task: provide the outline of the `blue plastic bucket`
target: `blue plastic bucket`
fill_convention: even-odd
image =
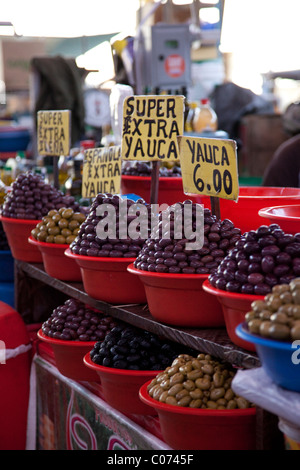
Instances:
[[[274,381],[274,383],[286,389],[293,391],[300,392],[300,341],[287,342],[269,339],[253,334],[249,332],[246,323],[241,323],[236,329],[236,334],[241,338],[254,344],[263,368],[268,376]]]

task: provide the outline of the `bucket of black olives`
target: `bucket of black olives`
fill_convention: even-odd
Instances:
[[[272,224],[268,226],[262,225],[258,229],[244,233],[231,251],[220,264],[215,273],[211,274],[203,286],[206,291],[217,297],[222,305],[228,335],[235,344],[251,351],[255,351],[254,345],[237,335],[235,330],[239,324],[244,322],[246,313],[251,310],[251,303],[256,300],[263,300],[264,296],[271,294],[273,287],[277,285],[288,284],[300,274],[300,234],[289,234],[284,232],[278,224]]]
[[[103,340],[108,332],[118,324],[112,317],[105,315],[75,299],[68,299],[64,304],[55,308],[50,316],[42,325],[37,334],[39,339],[47,344],[52,348],[55,360],[55,364],[60,373],[65,376],[74,380],[85,381],[99,382],[99,377],[96,372],[86,367],[83,362],[84,357],[93,347],[95,343]]]
[[[103,398],[113,407],[125,414],[157,415],[155,410],[142,402],[139,398],[139,389],[146,381],[151,380],[177,357],[180,351],[191,351],[191,349],[159,337],[153,333],[119,322],[119,324],[108,333],[103,341],[96,343],[91,351],[85,355],[84,362],[89,369],[97,373],[100,378]]]
[[[267,294],[263,300],[252,301],[251,308],[245,315],[245,321],[239,325],[236,330],[237,335],[253,344],[261,361],[262,365],[266,372],[276,384],[292,391],[300,392],[299,356],[300,334],[300,278],[296,278],[288,284],[283,284],[274,286],[271,293]]]
[[[188,200],[169,207],[160,213],[158,230],[144,244],[134,263],[127,269],[141,279],[144,285],[150,313],[156,319],[164,323],[180,326],[209,327],[219,327],[225,325],[221,306],[216,298],[203,290],[203,284],[210,274],[214,273],[226,255],[240,238],[240,230],[228,219],[220,220],[207,208],[203,208],[204,241],[200,248],[189,247],[190,239],[185,238],[178,238],[176,234],[179,228],[183,228],[180,232],[185,233],[185,224],[189,219],[191,226],[195,227],[197,220],[197,215],[200,205]],[[165,230],[171,224],[170,237],[164,237]],[[190,208],[190,214],[186,209]]]
[[[194,356],[187,354],[181,354],[164,370],[153,379],[142,385],[139,392],[140,400],[157,411],[163,438],[168,445],[177,450],[254,450],[256,443],[256,409],[249,401],[233,392],[231,386],[236,370],[229,364],[224,363],[206,354],[200,353]]]
[[[11,190],[6,196],[2,205],[0,218],[10,246],[13,257],[21,261],[30,262],[42,263],[42,256],[38,248],[28,242],[31,232],[47,213],[52,209],[58,209],[62,207],[72,208],[75,211],[79,211],[79,206],[71,196],[66,196],[60,191],[50,184],[46,184],[41,176],[30,172],[26,172],[19,175],[15,181],[11,184]]]
[[[86,217],[83,213],[74,211],[73,209],[63,207],[58,210],[54,209],[50,210],[42,219],[31,232],[31,235],[28,240],[30,244],[37,247],[41,253],[45,271],[50,276],[60,280],[74,282],[81,282],[82,278],[79,266],[74,260],[65,256],[65,251],[75,239],[78,233],[80,225],[83,223]]]

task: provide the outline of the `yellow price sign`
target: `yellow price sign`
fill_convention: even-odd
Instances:
[[[50,156],[67,156],[70,152],[70,128],[71,124],[70,119],[71,112],[68,110],[52,110],[50,111],[38,111],[37,116],[37,147],[39,155]]]
[[[98,193],[107,193],[116,194],[120,193],[121,175],[121,162],[120,146],[112,146],[110,147],[97,148],[85,150],[84,155],[84,159],[82,179],[82,197],[87,198],[91,198],[96,197]]]
[[[180,153],[180,162],[182,174],[183,188],[185,194],[200,194],[227,199],[237,200],[239,192],[238,175],[236,148],[236,142],[232,140],[180,136],[178,138]]]
[[[121,150],[122,158],[128,160],[166,161],[170,162],[179,160],[179,151],[178,147],[177,136],[183,134],[184,118],[184,96],[158,95],[138,95],[125,98],[123,106],[123,121]]]

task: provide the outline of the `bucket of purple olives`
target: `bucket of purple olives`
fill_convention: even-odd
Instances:
[[[143,284],[140,280],[127,271],[127,267],[135,260],[144,242],[143,238],[132,239],[128,235],[128,226],[137,216],[129,214],[132,207],[146,210],[146,218],[150,217],[150,211],[144,200],[134,201],[130,199],[123,199],[117,195],[99,193],[92,204],[86,219],[81,225],[76,238],[65,252],[66,256],[75,260],[81,270],[82,280],[86,293],[96,299],[115,304],[143,304],[147,302]],[[106,210],[107,206],[113,213],[112,228],[114,233],[110,236],[107,231],[100,232],[106,221],[107,214]],[[126,217],[122,217],[121,210],[124,210]],[[121,229],[125,236],[120,237]]]
[[[92,370],[87,369],[83,362],[84,357],[93,347],[95,343],[103,340],[108,332],[115,327],[117,323],[113,318],[91,308],[80,302],[75,299],[69,299],[63,304],[54,309],[51,315],[42,325],[37,334],[39,339],[52,347],[56,366],[61,374],[73,380],[99,382],[99,376]]]
[[[252,230],[243,234],[240,240],[236,242],[235,246],[220,264],[216,272],[210,275],[207,281],[203,284],[203,288],[217,298],[222,306],[228,335],[235,344],[251,351],[255,351],[254,344],[237,335],[236,328],[239,324],[244,322],[246,313],[250,311],[252,302],[263,300],[264,296],[271,294],[273,287],[277,285],[287,284],[300,275],[300,234],[290,234],[283,231],[278,224],[272,224],[268,226],[262,225],[256,230]]]
[[[261,361],[262,366],[266,373],[276,384],[291,391],[300,392],[299,355],[300,333],[300,278],[295,278],[288,284],[275,285],[271,293],[266,295],[263,300],[252,302],[251,309],[246,313],[244,322],[237,326],[236,332],[239,337],[253,344]]]
[[[175,214],[173,205],[160,213],[159,218],[158,230],[145,242],[135,261],[127,268],[130,272],[140,278],[144,285],[149,309],[152,316],[159,321],[168,324],[180,326],[207,327],[219,327],[225,325],[221,305],[215,297],[203,290],[203,283],[207,280],[209,275],[215,272],[221,262],[240,237],[240,230],[228,219],[220,220],[207,208],[203,209],[204,240],[201,248],[188,246],[189,240],[185,238],[177,238],[176,231],[181,223],[184,234],[185,221],[190,220],[192,227],[196,223],[198,208],[203,207],[189,200],[177,204]],[[169,238],[165,238],[164,233],[169,223],[171,227]],[[187,211],[188,207],[191,212],[190,217]]]
[[[31,262],[42,263],[42,256],[38,248],[28,242],[31,232],[46,214],[52,209],[58,209],[62,207],[69,207],[76,211],[79,210],[79,206],[75,201],[73,197],[65,196],[63,193],[44,181],[41,176],[30,172],[20,174],[17,178],[11,185],[11,190],[6,196],[1,211],[0,219],[7,237],[12,254],[15,259],[27,262]]]
[[[74,259],[65,256],[65,251],[75,239],[78,233],[80,225],[84,222],[86,216],[82,213],[73,211],[73,209],[63,207],[58,210],[54,209],[50,210],[42,219],[31,232],[31,235],[28,240],[31,245],[38,247],[43,259],[44,268],[48,275],[60,280],[74,282],[82,282],[81,271]]]
[[[139,397],[139,389],[146,382],[153,379],[157,374],[171,364],[181,351],[190,352],[190,349],[173,342],[165,340],[150,332],[149,332],[121,322],[108,333],[103,341],[95,344],[93,349],[85,355],[84,362],[87,368],[98,374],[101,384],[102,396],[109,405],[127,415],[135,414],[144,415],[157,415],[156,411],[151,407],[143,403]]]

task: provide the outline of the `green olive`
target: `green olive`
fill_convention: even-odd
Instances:
[[[53,235],[55,236],[59,234],[60,232],[60,231],[59,227],[55,226],[50,227],[48,229],[48,233],[49,235]]]
[[[62,212],[62,217],[66,219],[70,219],[73,216],[74,212],[71,208],[68,208],[63,211]]]
[[[61,230],[61,234],[65,237],[69,237],[68,236],[72,235],[71,229],[70,231],[68,228],[64,228]]]
[[[49,211],[47,215],[47,216],[51,218],[57,214],[58,214],[58,211],[54,209],[53,209]]]
[[[68,228],[69,223],[67,219],[63,218],[60,218],[60,220],[58,220],[58,225],[61,229]]]
[[[35,229],[31,230],[31,236],[35,239],[37,239],[37,234],[38,236],[39,231],[36,227]]]
[[[47,232],[45,231],[40,231],[37,235],[37,240],[40,241],[44,242],[45,241],[47,236]]]
[[[53,219],[55,223],[58,223],[60,221],[61,217],[62,216],[58,213],[56,214],[52,217],[52,221]]]
[[[61,236],[63,235],[57,234],[59,235],[54,236],[54,243],[59,244],[66,244],[66,240],[65,237]]]
[[[72,231],[76,229],[77,227],[78,229],[80,225],[78,221],[76,220],[71,220],[68,225],[68,228]]]
[[[66,238],[66,244],[70,244],[74,241],[76,237],[72,235],[68,236]]]
[[[76,220],[80,223],[84,222],[86,218],[87,217],[83,214],[79,212],[75,212],[73,215],[72,219],[75,220]]]
[[[48,243],[53,243],[54,241],[54,236],[53,235],[49,235],[47,236],[45,241]]]

